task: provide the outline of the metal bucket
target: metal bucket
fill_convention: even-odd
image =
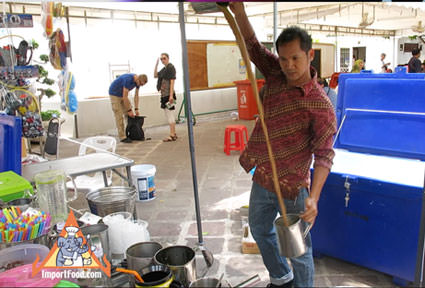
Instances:
[[[154,257],[154,261],[159,264],[165,265],[169,267],[173,273],[176,281],[180,282],[186,287],[197,278],[196,273],[196,265],[195,252],[192,248],[185,246],[172,246],[163,248],[156,253]]]
[[[12,206],[19,207],[22,212],[26,210],[26,209],[30,207],[33,201],[33,198],[19,198],[7,202],[8,207],[9,206]]]
[[[282,216],[278,217],[274,222],[274,225],[276,230],[280,255],[291,258],[294,257],[298,257],[304,254],[307,250],[307,246],[305,242],[305,238],[310,230],[312,226],[310,223],[304,231],[301,219],[298,214],[287,214],[288,226],[285,226]]]
[[[97,215],[103,217],[115,212],[120,212],[124,211],[129,212],[133,214],[135,209],[136,193],[135,187],[129,187],[113,186],[111,187],[106,187],[87,193],[86,196],[91,212],[92,213]]]
[[[161,244],[157,242],[141,242],[131,245],[126,251],[126,257],[127,261],[128,269],[135,270],[137,271],[153,262],[153,258],[157,252],[162,248]]]

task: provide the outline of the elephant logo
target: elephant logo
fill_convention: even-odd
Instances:
[[[60,236],[57,241],[57,245],[59,249],[56,258],[56,267],[79,267],[91,264],[91,258],[83,257],[83,256],[89,249],[87,244],[83,244],[83,237],[76,237],[76,233],[79,231],[79,227],[69,226],[64,228],[67,233],[66,237]]]
[[[46,258],[39,262],[40,259],[38,255],[32,265],[32,275],[33,277],[43,269],[47,269],[68,268],[74,270],[77,268],[87,269],[85,268],[95,269],[99,269],[105,273],[109,278],[111,275],[111,265],[106,256],[101,248],[96,246],[96,242],[91,237],[91,235],[84,235],[80,229],[72,211],[70,211],[68,218],[64,226],[57,239]]]

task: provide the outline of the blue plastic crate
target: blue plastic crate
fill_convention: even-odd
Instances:
[[[0,172],[9,171],[9,170],[13,171],[21,176],[21,143],[22,127],[21,118],[13,116],[5,115],[0,115]]]

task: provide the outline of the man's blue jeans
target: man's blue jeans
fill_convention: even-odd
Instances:
[[[249,210],[249,223],[252,234],[260,250],[265,265],[269,273],[271,282],[275,285],[281,285],[294,279],[294,287],[313,287],[314,267],[312,252],[311,237],[309,233],[306,239],[308,250],[304,255],[296,258],[290,258],[293,269],[292,272],[285,257],[280,256],[275,229],[273,224],[278,212],[280,213],[280,208],[276,194],[270,192],[254,182],[253,183],[250,197]],[[304,210],[305,198],[309,196],[306,188],[302,188],[298,196],[294,201],[285,199],[284,202],[288,213],[300,214]]]

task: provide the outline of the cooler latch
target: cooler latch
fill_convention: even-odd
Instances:
[[[345,208],[349,207],[348,206],[348,202],[350,201],[350,195],[351,189],[350,191],[351,186],[350,179],[352,182],[356,182],[357,178],[348,176],[350,175],[345,175],[345,183],[344,181],[345,195],[344,199],[345,201]]]

